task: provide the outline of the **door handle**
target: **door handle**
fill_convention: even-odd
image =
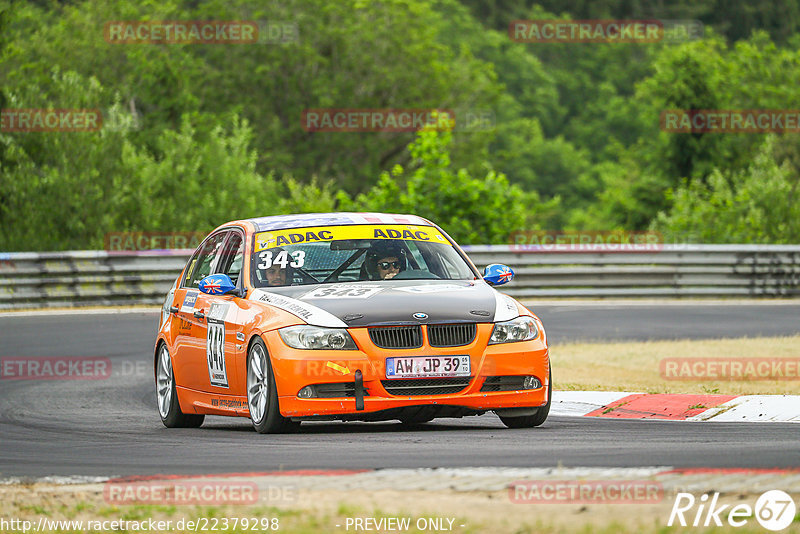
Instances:
[[[195,310],[193,313],[194,317],[199,319],[203,319],[205,316],[203,310]]]
[[[177,306],[170,306],[169,310],[171,314],[172,313],[178,313],[179,309]]]

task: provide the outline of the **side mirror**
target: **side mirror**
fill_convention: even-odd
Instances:
[[[513,270],[508,266],[501,264],[491,264],[486,266],[483,273],[483,280],[492,285],[502,285],[511,281],[514,276]]]
[[[212,274],[202,279],[199,284],[199,290],[205,294],[214,295],[222,295],[230,293],[233,293],[238,296],[239,292],[228,275],[224,274]]]

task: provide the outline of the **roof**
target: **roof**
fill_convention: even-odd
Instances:
[[[322,213],[279,215],[248,219],[248,221],[254,224],[258,232],[274,230],[321,226],[352,225],[365,224],[405,224],[427,226],[432,226],[431,222],[421,217],[415,215],[372,213],[340,212],[336,213]]]

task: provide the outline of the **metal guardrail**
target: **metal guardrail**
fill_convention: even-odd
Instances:
[[[80,306],[109,306],[139,304],[160,304],[185,264],[192,250],[176,250],[151,253],[126,254],[101,251],[81,251],[46,253],[0,253],[0,309],[38,308]]]
[[[563,297],[585,297],[594,298],[617,297],[788,297],[800,295],[800,245],[663,245],[659,250],[588,252],[572,251],[554,252],[546,247],[504,246],[467,246],[465,250],[476,265],[484,265],[491,262],[507,264],[515,269],[515,280],[503,289],[506,294],[522,298]]]
[[[482,245],[463,247],[479,268],[491,263],[505,263],[515,269],[516,279],[502,289],[505,293],[522,298],[585,297],[785,297],[800,296],[800,245],[665,245],[661,250],[641,252],[556,252],[543,248],[537,249],[503,245]],[[191,250],[173,250],[142,253],[118,253],[102,251],[83,251],[48,253],[0,253],[0,309],[36,308],[101,305],[159,304],[187,260]]]

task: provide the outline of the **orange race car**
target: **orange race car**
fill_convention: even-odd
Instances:
[[[460,247],[440,227],[418,216],[363,213],[334,213],[278,216],[230,222],[214,230],[195,251],[164,301],[155,348],[154,367],[159,414],[166,427],[195,427],[202,424],[205,414],[249,417],[258,433],[294,430],[303,420],[399,420],[405,423],[423,423],[438,417],[460,417],[494,411],[508,428],[535,427],[546,421],[551,401],[551,375],[547,342],[541,321],[517,301],[491,287],[511,281],[514,273],[505,265],[489,264],[482,276]]]

